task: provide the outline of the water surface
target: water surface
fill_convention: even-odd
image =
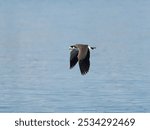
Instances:
[[[123,1],[84,0],[79,2],[69,0],[53,1],[46,0],[18,1],[16,0],[7,2],[3,0],[0,3],[0,86],[0,112],[150,112],[150,62],[149,58],[150,54],[150,40],[149,36],[150,32],[150,20],[149,16],[150,10],[150,1],[129,1],[131,0]],[[69,46],[77,42],[88,43],[92,46],[96,46],[97,48],[91,52],[91,64],[89,73],[84,76],[80,75],[80,71],[77,64],[72,70],[69,70]]]

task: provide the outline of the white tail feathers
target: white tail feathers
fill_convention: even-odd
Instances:
[[[96,47],[92,47],[88,46],[89,49],[91,50],[96,49]]]

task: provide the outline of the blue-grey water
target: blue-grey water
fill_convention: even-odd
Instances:
[[[150,112],[150,14],[150,1],[146,0],[128,0],[124,1],[116,0],[82,0],[78,1],[68,0],[9,0],[0,0],[0,112]],[[69,70],[69,46],[75,43],[87,43],[92,46],[96,46],[96,50],[92,50],[90,59],[91,63],[90,70],[88,74],[84,76],[81,75],[77,64],[73,69]]]

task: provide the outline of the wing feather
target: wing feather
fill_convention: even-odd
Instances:
[[[90,59],[90,53],[89,48],[86,56],[83,60],[81,60],[79,61],[79,65],[81,74],[84,75],[89,71],[90,66],[90,62],[89,57]]]
[[[74,67],[78,61],[77,54],[78,56],[78,50],[77,49],[73,49],[70,53],[70,69]]]

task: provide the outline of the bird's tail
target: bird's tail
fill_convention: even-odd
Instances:
[[[92,50],[97,48],[95,47],[90,47]]]

